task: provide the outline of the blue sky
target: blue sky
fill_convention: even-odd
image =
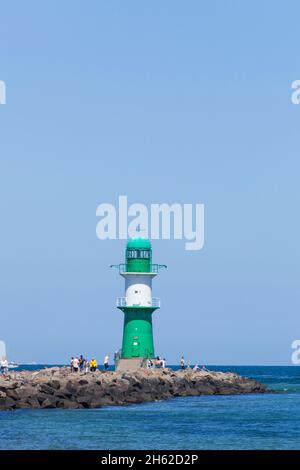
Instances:
[[[124,241],[101,241],[96,238],[96,207],[103,202],[117,203],[119,194],[127,194],[129,203],[205,203],[205,247],[199,252],[184,251],[184,241],[153,241],[154,261],[167,264],[168,268],[154,282],[153,296],[161,296],[162,308],[154,317],[156,352],[175,363],[183,351],[188,361],[210,364],[290,364],[291,342],[300,337],[299,322],[300,301],[299,142],[300,107],[291,103],[291,82],[300,78],[298,42],[300,6],[298,2],[181,1],[44,1],[0,1],[0,78],[7,84],[7,104],[0,107],[0,209],[1,213],[0,250],[0,337],[6,340],[10,358],[21,361],[64,362],[73,354],[96,355],[101,361],[106,351],[112,354],[121,345],[122,315],[115,307],[115,298],[124,292],[123,280],[108,265],[124,261]]]

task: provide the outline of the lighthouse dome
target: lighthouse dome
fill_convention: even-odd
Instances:
[[[134,238],[127,241],[127,249],[132,250],[130,249],[145,250],[150,250],[151,248],[151,243],[149,239],[139,238]]]

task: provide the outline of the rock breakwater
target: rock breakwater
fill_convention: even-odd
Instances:
[[[98,371],[86,374],[72,373],[68,367],[53,367],[34,372],[26,371],[10,373],[4,376],[0,376],[0,410],[10,410],[26,408],[40,409],[55,408],[75,409],[82,408],[96,408],[108,405],[123,405],[168,399],[173,397],[211,395],[221,395],[255,393],[264,393],[268,391],[266,387],[253,379],[242,377],[236,374],[203,370],[196,371],[186,370],[174,371],[170,369],[156,369],[152,370],[142,369],[132,372],[108,372]]]

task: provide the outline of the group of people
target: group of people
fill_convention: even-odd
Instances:
[[[186,369],[190,369],[190,366],[186,364],[184,356],[182,354],[180,362],[180,366],[182,370]],[[195,364],[193,368],[192,367],[193,371],[204,370],[206,371],[207,370],[205,366],[204,365],[201,367],[197,364]]]
[[[155,357],[157,358],[148,358],[146,364],[146,365],[148,369],[161,368],[166,368],[166,359],[159,356]],[[182,355],[180,361],[180,366],[181,370],[190,369],[190,365],[187,365],[185,360],[184,355]],[[197,364],[193,367],[193,371],[196,371],[202,369],[202,370],[206,370],[205,366],[204,365],[201,369],[198,364]]]
[[[71,372],[79,372],[83,373],[94,372],[99,368],[97,361],[94,357],[89,361],[81,355],[78,357],[72,357],[70,362]],[[159,368],[166,369],[166,359],[159,356],[155,358],[148,358],[146,362],[146,367],[149,369]],[[180,361],[180,366],[182,370],[191,368],[186,363],[184,356],[182,354]],[[103,365],[105,371],[109,369],[109,356],[107,353],[104,358]],[[194,372],[201,369],[197,363],[193,368]],[[206,370],[203,365],[202,370]]]
[[[70,365],[71,371],[72,372],[79,372],[83,373],[94,372],[98,369],[98,365],[97,360],[93,357],[90,361],[87,359],[82,356],[84,355],[80,355],[80,357],[71,357]],[[108,370],[109,366],[109,356],[110,355],[106,354],[104,360],[104,370]]]
[[[147,363],[147,368],[150,369],[157,367],[158,368],[165,368],[166,366],[166,359],[159,356],[158,356],[154,359],[152,359],[148,358]]]

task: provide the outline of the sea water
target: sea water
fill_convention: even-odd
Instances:
[[[126,406],[106,407],[99,409],[65,410],[60,409],[38,410],[23,410],[0,412],[0,449],[181,449],[300,449],[300,368],[296,367],[230,366],[214,367],[210,365],[209,369],[235,372],[245,376],[252,377],[266,384],[279,393],[226,396],[209,396],[176,398],[165,401]],[[28,367],[32,369],[42,366]]]

